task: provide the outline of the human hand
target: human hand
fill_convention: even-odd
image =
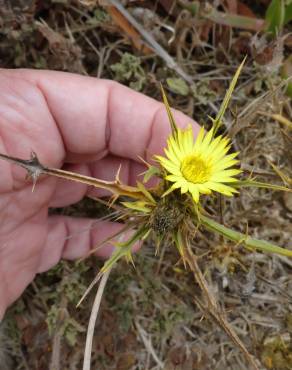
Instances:
[[[32,150],[37,153],[40,162],[49,167],[61,168],[106,180],[113,180],[121,164],[120,178],[125,183],[134,185],[136,178],[144,169],[137,156],[149,160],[154,153],[160,154],[170,130],[165,108],[161,103],[133,91],[115,82],[59,72],[23,70],[0,70],[0,152],[19,158],[28,159]],[[75,259],[85,255],[90,249],[120,229],[122,225],[101,220],[95,227],[91,227],[95,220],[56,216],[48,216],[48,207],[63,207],[77,202],[87,194],[101,195],[100,191],[93,190],[84,185],[49,177],[40,178],[33,193],[31,182],[26,180],[24,170],[1,160],[0,167],[0,321],[8,305],[17,299],[36,274],[48,270],[62,258]],[[96,253],[102,257],[108,257],[112,250],[112,246],[106,245]],[[190,120],[181,113],[174,112],[180,125],[185,126]],[[73,238],[66,239],[71,233],[76,233]],[[82,229],[87,230],[81,233],[75,232]]]

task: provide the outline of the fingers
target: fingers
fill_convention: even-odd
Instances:
[[[83,162],[90,158],[95,160],[103,157],[109,152],[114,155],[137,160],[138,156],[148,159],[155,153],[160,153],[170,130],[168,119],[164,106],[160,103],[115,82],[60,72],[23,70],[5,72],[15,78],[23,78],[36,86],[42,93],[47,103],[49,110],[57,125],[64,144],[68,159],[75,162],[79,160]],[[191,119],[179,112],[174,112],[179,126],[185,126]],[[197,123],[194,128],[197,130]]]
[[[48,236],[41,255],[38,271],[40,273],[48,270],[57,264],[61,258],[73,260],[86,256],[91,249],[100,244],[105,240],[122,229],[124,225],[117,223],[106,221],[97,221],[92,219],[74,218],[63,216],[52,216],[49,218],[48,229]],[[108,258],[114,249],[113,243],[109,242],[100,247],[95,254],[102,258]],[[127,232],[126,235],[122,235],[122,239],[126,240],[130,232]],[[121,239],[117,237],[113,239],[116,241]]]

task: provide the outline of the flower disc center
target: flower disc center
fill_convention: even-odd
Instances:
[[[208,181],[209,181],[211,174],[211,170],[210,165],[207,164],[205,160],[204,161],[201,157],[194,155],[189,155],[184,158],[181,165],[181,171],[186,180],[187,180],[193,183],[204,183]]]

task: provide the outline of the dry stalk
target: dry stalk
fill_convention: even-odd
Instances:
[[[249,364],[251,365],[254,370],[260,370],[254,359],[227,320],[224,313],[218,304],[215,297],[210,290],[207,282],[197,262],[197,257],[193,253],[188,242],[186,240],[186,259],[189,266],[194,275],[196,281],[200,287],[202,291],[207,302],[207,305],[203,307],[199,307],[204,310],[203,311],[208,313],[217,323],[225,332],[233,342],[241,351],[244,355]]]
[[[101,301],[106,284],[111,271],[110,267],[102,276],[97,292],[92,309],[88,326],[84,356],[83,366],[83,370],[90,370],[91,366],[91,359],[92,345],[96,321],[100,306]]]
[[[164,60],[167,66],[172,69],[181,77],[187,82],[191,84],[192,82],[192,77],[183,71],[182,69],[176,62],[158,42],[154,38],[148,31],[139,24],[136,20],[127,10],[121,3],[120,1],[114,0],[109,0],[109,3],[117,9],[127,20],[139,33],[145,40],[148,44],[148,45],[160,58]]]
[[[67,300],[65,296],[63,296],[61,302],[57,321],[56,328],[53,338],[52,354],[51,359],[49,370],[60,370],[61,368],[61,357],[60,357],[62,346],[62,338],[63,334],[62,329],[62,324],[65,318],[68,314],[66,311],[67,304]]]
[[[163,363],[158,357],[153,347],[150,339],[148,339],[144,330],[138,322],[139,321],[135,321],[135,324],[141,338],[148,352],[156,363],[158,368],[160,369],[164,369],[164,365]]]

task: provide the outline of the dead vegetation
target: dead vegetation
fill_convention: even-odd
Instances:
[[[105,2],[64,0],[38,1],[1,1],[0,11],[0,51],[1,67],[10,68],[18,67],[56,69],[98,77],[114,79],[160,100],[159,83],[164,83],[172,106],[185,112],[200,122],[206,120],[207,114],[216,115],[228,84],[244,55],[248,55],[248,61],[235,92],[230,112],[226,116],[224,129],[232,135],[234,148],[241,151],[242,167],[263,179],[280,183],[279,176],[285,181],[291,177],[291,128],[272,117],[279,113],[291,121],[292,113],[291,104],[282,85],[281,68],[291,53],[291,30],[287,25],[276,39],[261,31],[268,1],[260,0],[256,2],[222,1],[209,5],[202,2],[199,10],[193,7],[198,2],[162,0],[157,2],[141,1],[129,1],[121,8],[117,8],[116,1]],[[108,282],[94,339],[92,368],[125,370],[130,369],[203,369],[234,370],[247,368],[241,353],[209,317],[203,316],[199,307],[200,290],[189,273],[179,263],[175,250],[163,245],[160,256],[155,257],[152,243],[135,257],[136,270],[123,262],[113,272]],[[235,331],[244,341],[245,346],[260,360],[263,369],[288,370],[292,368],[292,261],[287,258],[256,253],[240,253],[224,240],[206,233],[193,240],[197,250],[209,248],[208,262],[201,266],[207,280]],[[83,357],[85,333],[92,302],[90,297],[79,309],[74,308],[102,262],[92,258],[81,264],[62,262],[49,272],[38,277],[7,315],[0,344],[12,360],[12,369],[80,369]],[[291,195],[262,189],[243,190],[235,199],[205,205],[211,214],[220,209],[223,222],[242,232],[286,246],[291,245],[291,222],[292,218]],[[55,212],[98,217],[105,212],[89,200],[81,204]],[[232,17],[222,17],[222,13],[231,13]]]

